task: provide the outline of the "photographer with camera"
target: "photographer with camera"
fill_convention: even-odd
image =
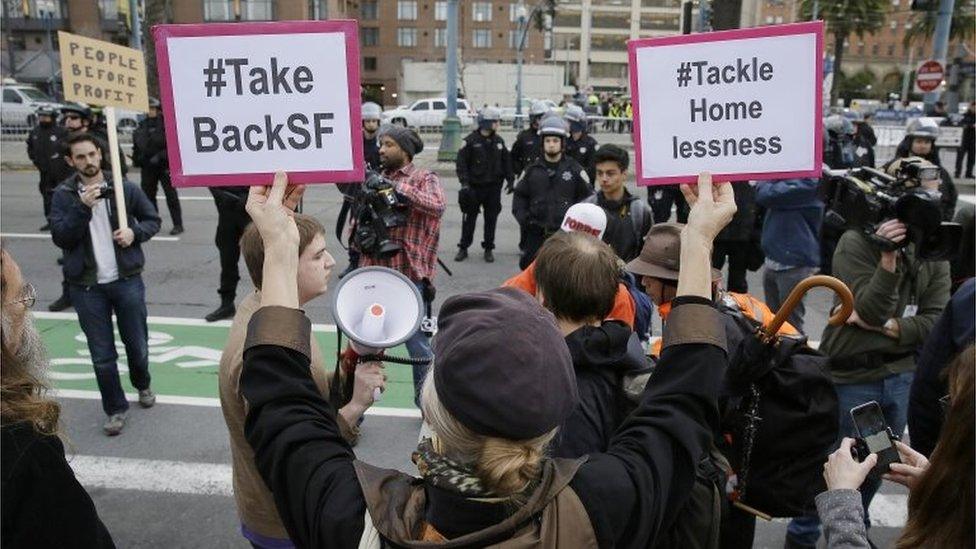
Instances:
[[[923,117],[911,122],[906,129],[906,135],[896,149],[896,158],[884,165],[883,169],[887,171],[896,160],[914,156],[923,158],[939,168],[940,176],[939,190],[942,196],[942,219],[948,221],[953,219],[958,198],[958,192],[953,180],[947,170],[942,167],[939,149],[935,144],[940,132],[938,123],[931,118]]]
[[[435,173],[415,167],[411,160],[423,150],[423,142],[414,130],[394,125],[383,125],[378,132],[379,152],[382,174],[370,172],[353,206],[353,245],[361,253],[360,266],[384,266],[398,271],[406,276],[418,287],[425,302],[429,317],[435,292],[433,282],[442,216],[445,208],[444,191]],[[428,333],[421,329],[405,342],[410,358],[428,358],[432,356]],[[419,404],[420,389],[428,368],[427,364],[414,364],[413,369],[415,403]]]
[[[155,396],[150,387],[147,318],[145,287],[141,275],[145,260],[140,244],[149,240],[158,232],[160,225],[158,214],[140,188],[125,180],[116,185],[101,168],[102,156],[98,141],[89,133],[78,133],[68,138],[67,161],[78,172],[58,186],[52,199],[51,232],[54,243],[64,250],[64,275],[69,284],[70,298],[87,341],[104,411],[108,417],[102,428],[108,436],[118,435],[123,429],[129,405],[119,379],[112,316],[116,316],[119,334],[125,345],[130,380],[139,393],[139,403],[144,409],[155,405]],[[123,192],[129,227],[119,228],[114,192]]]
[[[895,178],[874,191],[873,199],[884,205],[877,211],[880,221],[866,220],[865,226],[852,226],[841,237],[833,257],[833,274],[850,287],[854,297],[854,310],[845,325],[825,327],[820,350],[830,357],[829,369],[836,386],[839,406],[841,436],[857,436],[849,410],[872,400],[880,404],[885,419],[894,434],[900,436],[906,428],[909,393],[915,371],[915,350],[925,339],[949,299],[950,276],[948,261],[934,259],[938,242],[920,228],[920,221],[934,221],[939,227],[938,172],[935,166],[919,158],[913,157],[891,163],[888,174]],[[792,547],[813,547],[819,536],[819,520],[815,517],[795,518],[788,528],[788,541]],[[870,481],[862,487],[863,506],[866,511],[881,482]],[[870,524],[865,511],[865,525]]]
[[[497,133],[501,118],[501,110],[489,106],[478,115],[478,128],[465,137],[456,159],[456,170],[461,187],[459,194],[459,203],[463,215],[461,239],[454,260],[460,262],[468,258],[467,248],[472,244],[479,210],[484,209],[484,239],[482,243],[484,260],[489,263],[494,261],[493,253],[497,219],[502,209],[501,198],[503,182],[510,191],[514,182],[510,155],[503,140]]]

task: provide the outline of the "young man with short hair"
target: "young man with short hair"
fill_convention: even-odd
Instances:
[[[623,261],[630,261],[639,255],[646,235],[653,223],[653,217],[650,208],[638,197],[630,193],[626,186],[627,171],[629,166],[629,154],[619,146],[608,144],[600,147],[593,156],[598,191],[583,202],[599,205],[606,213],[607,225],[603,238]]]
[[[256,291],[244,299],[238,307],[221,358],[218,375],[221,406],[229,434],[232,457],[234,494],[241,523],[241,534],[257,548],[276,548],[289,546],[291,541],[275,507],[273,496],[261,479],[254,460],[254,453],[244,437],[246,405],[239,388],[243,361],[244,343],[250,319],[260,307],[263,282],[264,243],[256,227],[252,223],[245,230],[240,242],[241,251]],[[323,225],[310,216],[295,213],[294,218],[299,233],[297,290],[300,304],[304,305],[327,291],[329,276],[336,262],[327,250]],[[361,364],[356,370],[351,399],[339,409],[336,417],[342,436],[352,445],[358,440],[358,425],[364,413],[371,406],[374,388],[385,388],[385,378],[380,363]],[[314,336],[310,340],[311,359],[310,374],[322,398],[330,398],[328,375],[321,351]]]
[[[610,314],[618,288],[620,273],[618,259],[611,249],[597,237],[583,232],[563,232],[550,237],[542,247],[536,260],[537,298],[555,317],[572,357],[580,398],[570,417],[561,428],[551,446],[552,456],[574,458],[587,454],[606,451],[611,437],[625,417],[637,404],[650,370],[637,334],[624,322],[604,319]],[[627,391],[639,377],[639,390]]]
[[[120,184],[112,184],[111,175],[102,171],[102,156],[97,139],[86,133],[78,133],[68,139],[67,162],[78,172],[56,188],[52,201],[51,230],[53,242],[64,250],[64,274],[69,285],[71,302],[77,312],[80,325],[86,336],[107,420],[102,428],[108,436],[118,435],[123,430],[129,405],[119,379],[112,318],[115,313],[121,338],[125,345],[130,380],[139,393],[139,404],[147,408],[155,404],[155,396],[150,388],[147,317],[144,285],[141,275],[145,260],[140,244],[147,241],[158,232],[160,225],[158,214],[140,188],[125,180]],[[119,228],[113,193],[124,193],[129,228]]]

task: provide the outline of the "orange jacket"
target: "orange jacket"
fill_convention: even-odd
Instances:
[[[775,314],[767,305],[751,295],[729,292],[724,292],[721,297],[726,300],[726,304],[736,307],[743,315],[760,323],[765,327],[769,326]],[[784,322],[776,334],[782,336],[795,336],[800,334],[789,322]],[[659,306],[658,311],[663,321],[666,321],[671,308],[671,302]],[[658,339],[653,345],[651,355],[660,356],[662,340]]]
[[[619,284],[613,307],[606,320],[616,320],[624,322],[633,330],[635,319],[635,305],[633,299],[630,294],[625,285]],[[523,290],[534,296],[537,292],[537,285],[535,277],[535,262],[533,261],[525,270],[507,280],[503,284],[504,287],[515,287]]]

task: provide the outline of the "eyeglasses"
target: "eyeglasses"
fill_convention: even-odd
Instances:
[[[37,294],[35,289],[31,283],[26,283],[23,287],[20,297],[8,303],[9,305],[18,304],[24,304],[26,308],[32,308],[36,301]]]

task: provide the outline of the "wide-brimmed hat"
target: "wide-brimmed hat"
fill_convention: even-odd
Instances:
[[[645,239],[644,245],[639,256],[627,264],[626,269],[634,274],[667,280],[678,280],[680,265],[680,234],[685,225],[680,223],[664,223],[652,226]],[[720,270],[712,268],[712,280],[721,280],[722,274]]]

